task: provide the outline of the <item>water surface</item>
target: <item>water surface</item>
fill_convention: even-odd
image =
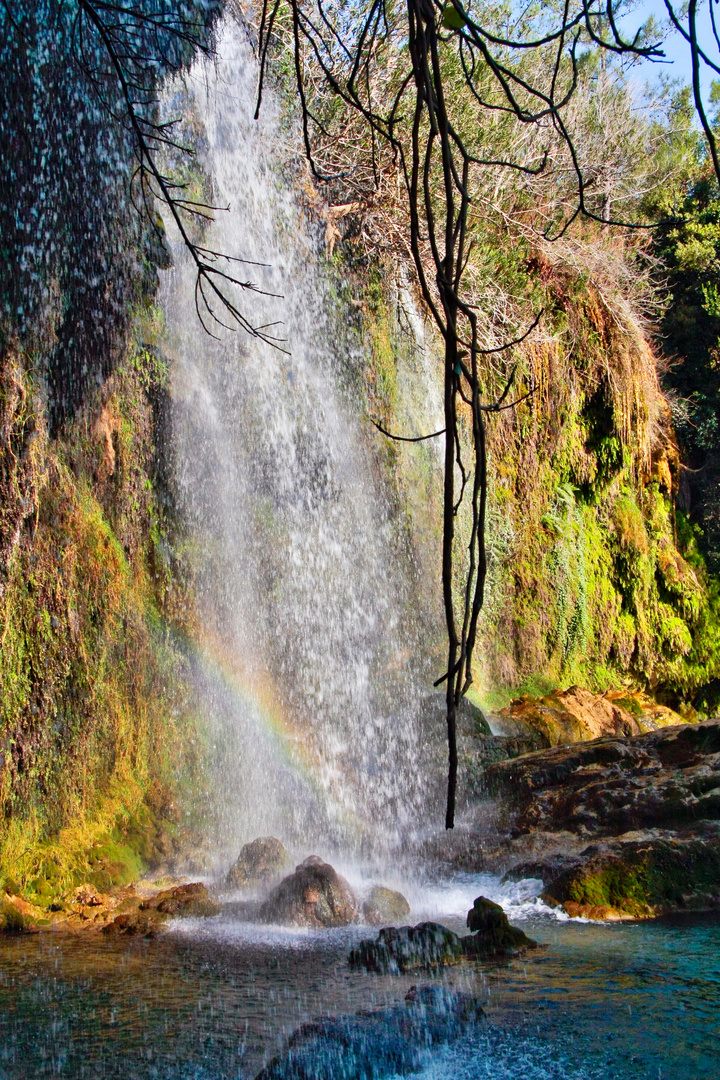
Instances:
[[[345,962],[350,943],[373,932],[363,927],[319,933],[252,926],[221,917],[177,924],[171,932],[152,941],[48,934],[0,940],[0,1076],[4,1078],[90,1078],[100,1080],[246,1080],[283,1049],[289,1034],[307,1020],[401,1002],[412,984],[433,982],[433,976],[380,977],[349,971]],[[441,1080],[552,1078],[580,1080],[709,1080],[718,1076],[716,1049],[720,1003],[720,916],[698,916],[638,924],[600,925],[556,919],[514,885],[503,897],[514,921],[548,947],[502,966],[481,968],[472,965],[451,969],[435,979],[479,997],[488,1018],[457,1043],[429,1052],[421,1076]],[[426,912],[461,930],[466,894],[492,891],[490,879],[462,878],[416,890],[415,903],[424,895]],[[496,897],[504,891],[494,882]]]

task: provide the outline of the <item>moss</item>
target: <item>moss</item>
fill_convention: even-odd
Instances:
[[[602,692],[630,679],[676,709],[691,705],[707,710],[720,696],[720,647],[717,588],[702,559],[697,528],[674,510],[672,492],[678,457],[666,422],[656,410],[660,400],[652,354],[633,328],[622,335],[588,281],[564,279],[557,274],[548,281],[548,310],[555,336],[545,344],[529,347],[517,363],[528,366],[537,389],[548,388],[489,425],[491,469],[498,469],[498,480],[490,493],[490,526],[494,507],[513,532],[513,545],[490,570],[490,591],[496,575],[503,583],[503,604],[487,610],[482,623],[482,695],[499,687],[517,695],[525,679],[537,674],[557,685],[577,682]]]
[[[551,899],[562,903],[568,901],[589,906],[610,907],[629,915],[640,918],[664,912],[713,906],[720,882],[720,855],[714,842],[696,839],[683,842],[656,840],[623,845],[619,851],[592,857],[584,864],[561,875],[545,892]]]
[[[183,608],[172,563],[172,526],[154,488],[154,397],[164,371],[150,351],[133,349],[97,399],[57,438],[49,438],[30,376],[25,373],[25,403],[32,401],[36,430],[35,513],[24,524],[7,567],[6,588],[0,598],[0,803],[0,866],[22,893],[44,906],[74,883],[89,879],[102,888],[124,883],[171,855],[178,827],[172,792],[178,788],[179,775],[197,752],[190,742],[186,661],[166,620],[173,606]],[[170,554],[167,575],[157,574],[157,538],[162,537]]]
[[[568,890],[568,899],[579,904],[594,906],[607,906],[640,917],[649,914],[647,875],[639,868],[620,863],[606,868],[572,883]]]

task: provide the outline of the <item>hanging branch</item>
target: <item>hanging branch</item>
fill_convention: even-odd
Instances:
[[[114,3],[103,0],[77,0],[77,14],[74,27],[75,57],[87,78],[94,84],[100,100],[114,121],[124,127],[130,136],[137,163],[130,190],[136,207],[161,241],[164,235],[153,208],[155,199],[166,206],[195,267],[196,277],[194,296],[198,318],[208,334],[216,338],[212,325],[241,330],[283,351],[278,338],[268,333],[271,324],[257,326],[246,316],[231,295],[234,289],[275,297],[250,280],[242,278],[229,269],[231,263],[265,266],[204,247],[193,238],[188,224],[194,219],[209,221],[220,208],[184,196],[185,185],[176,184],[159,163],[160,151],[173,150],[190,157],[194,152],[173,138],[174,122],[158,122],[157,78],[154,73],[159,63],[166,72],[176,74],[198,53],[209,55],[207,27],[182,17],[171,0],[156,0],[146,5]]]

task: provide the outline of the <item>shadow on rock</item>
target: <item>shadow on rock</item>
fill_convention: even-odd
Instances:
[[[369,1013],[327,1019],[304,1025],[290,1037],[287,1053],[276,1058],[258,1074],[256,1080],[370,1080],[381,1076],[410,1073],[421,1069],[431,1047],[456,1040],[483,1017],[483,1009],[473,997],[442,987],[421,987],[410,991],[402,1004]]]

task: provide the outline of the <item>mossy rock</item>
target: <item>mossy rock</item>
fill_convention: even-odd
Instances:
[[[12,934],[26,933],[29,930],[31,925],[26,917],[19,911],[17,907],[5,898],[0,904],[0,929],[3,933]]]
[[[481,896],[475,899],[473,907],[467,914],[467,925],[472,934],[462,939],[465,954],[470,957],[501,955],[511,955],[529,948],[535,948],[537,944],[520,930],[510,925],[507,916],[501,906]]]
[[[546,888],[544,897],[553,904],[569,905],[568,913],[577,913],[579,906],[583,908],[610,909],[615,913],[636,918],[645,918],[669,912],[710,909],[720,907],[720,848],[715,837],[662,839],[650,838],[646,841],[621,844],[606,851],[588,849],[585,861],[563,873]]]
[[[36,928],[40,925],[49,925],[49,921],[45,917],[45,912],[18,896],[6,894],[0,899],[0,932],[11,934],[26,933]]]
[[[363,940],[349,954],[349,966],[381,974],[395,974],[421,970],[429,970],[459,963],[464,955],[463,945],[459,936],[440,924],[427,921],[414,927],[386,927],[381,930],[376,940]]]

